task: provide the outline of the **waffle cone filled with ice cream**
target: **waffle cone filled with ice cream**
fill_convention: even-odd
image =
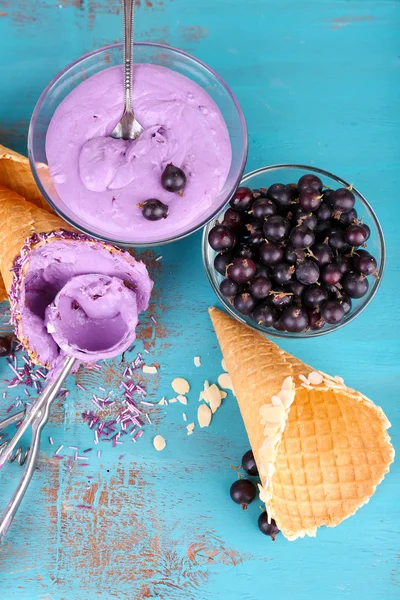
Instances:
[[[347,387],[340,377],[332,377],[316,370],[281,349],[268,339],[215,308],[210,308],[210,315],[228,369],[261,478],[260,497],[265,503],[269,517],[275,520],[284,535],[291,540],[307,535],[315,536],[318,527],[324,525],[333,527],[354,513],[369,500],[382,480],[394,458],[394,452],[387,430],[390,425],[383,411],[361,393]]]
[[[65,222],[55,215],[27,201],[16,192],[0,184],[0,270],[11,305],[11,314],[16,334],[34,362],[53,369],[58,363],[59,357],[67,353],[84,362],[92,362],[120,354],[133,342],[139,313],[147,308],[153,283],[150,279],[145,265],[120,248],[97,240],[69,229]]]

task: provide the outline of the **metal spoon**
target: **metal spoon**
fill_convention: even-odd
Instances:
[[[76,360],[74,357],[66,357],[63,366],[56,379],[49,382],[30,410],[26,412],[25,417],[17,432],[0,458],[0,468],[3,466],[18,444],[24,433],[31,424],[32,428],[32,440],[27,460],[25,464],[24,471],[15,491],[5,510],[0,518],[0,542],[3,542],[28,487],[34,473],[36,466],[40,442],[40,438],[42,430],[48,419],[50,406],[56,397],[65,379],[71,370]],[[16,421],[14,417],[11,421]]]
[[[135,0],[123,0],[124,30],[124,49],[123,53],[124,71],[124,111],[121,119],[110,135],[115,139],[134,140],[138,138],[144,129],[136,119],[133,111],[132,100],[132,78],[133,56],[133,38],[134,16],[134,8]]]

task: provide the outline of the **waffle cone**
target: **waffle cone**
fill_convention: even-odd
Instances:
[[[307,535],[314,536],[321,525],[334,527],[367,502],[387,472],[394,457],[394,451],[386,430],[390,425],[382,410],[360,393],[345,386],[341,378],[334,378],[313,369],[295,357],[283,351],[271,341],[217,309],[210,308],[210,314],[232,382],[261,478],[260,498],[266,502],[269,517],[274,519],[284,535],[290,540]],[[312,372],[317,383],[313,385],[306,379]]]
[[[32,174],[28,158],[12,150],[5,147],[0,144],[0,186],[3,186],[16,193],[20,196],[42,209],[52,212],[39,190]],[[5,284],[2,277],[0,275],[0,302],[7,300],[7,292]],[[42,164],[38,169],[48,169],[47,165]]]
[[[64,221],[52,213],[44,210],[25,200],[22,196],[6,187],[0,185],[0,271],[3,279],[6,292],[9,293],[11,288],[13,278],[12,269],[14,260],[19,253],[26,239],[34,233],[44,233],[59,229],[69,228]]]

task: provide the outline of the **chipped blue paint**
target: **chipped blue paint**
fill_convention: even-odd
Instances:
[[[198,394],[205,378],[215,381],[220,371],[220,353],[205,309],[215,301],[201,265],[200,233],[188,239],[154,252],[163,256],[157,276],[157,300],[164,306],[154,314],[166,337],[158,337],[146,358],[162,365],[153,385],[155,398],[172,395],[170,380],[177,375],[188,377],[192,387],[187,408],[177,404],[152,410],[153,422],[139,443],[103,449],[101,458],[92,455],[87,468],[68,467],[52,457],[57,446],[93,446],[92,437],[79,415],[89,405],[90,389],[102,384],[104,371],[91,380],[83,373],[79,376],[87,391],[77,390],[73,378],[69,379],[70,398],[56,407],[45,435],[38,471],[5,546],[0,549],[0,596],[6,600],[93,600],[97,598],[221,599],[262,600],[267,597],[283,599],[398,599],[400,582],[399,510],[399,471],[397,463],[370,503],[335,530],[322,529],[316,538],[290,543],[280,537],[273,545],[256,528],[257,502],[244,513],[229,501],[228,490],[236,475],[229,467],[238,463],[248,444],[234,399],[230,395],[208,429],[187,437],[182,410],[194,421]],[[137,11],[137,39],[161,41],[186,49],[214,67],[234,89],[247,117],[250,144],[248,169],[283,161],[319,165],[355,183],[372,203],[382,223],[388,246],[387,271],[378,297],[356,322],[328,337],[310,341],[287,341],[281,345],[320,369],[343,375],[348,382],[382,405],[393,425],[391,432],[395,446],[399,440],[400,412],[398,400],[400,351],[397,323],[399,278],[398,262],[400,121],[398,104],[400,4],[396,1],[345,0],[226,0],[189,3],[183,0],[143,1]],[[23,152],[30,114],[40,91],[57,71],[84,52],[119,39],[120,20],[117,0],[11,0],[0,2],[1,63],[0,142]],[[15,465],[1,474],[1,507],[15,484],[18,470]],[[157,454],[151,444],[155,431],[167,437],[167,450]],[[1,415],[16,395],[7,390],[7,399],[0,399]],[[10,375],[3,360],[0,364],[0,381]],[[202,367],[194,368],[192,356],[201,355]],[[91,510],[77,509],[77,505],[90,503]]]

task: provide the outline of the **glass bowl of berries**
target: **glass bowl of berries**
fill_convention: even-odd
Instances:
[[[385,245],[382,230],[374,211],[360,192],[341,178],[321,169],[302,165],[283,164],[262,168],[245,175],[239,187],[227,206],[203,231],[203,261],[210,284],[227,311],[238,320],[266,334],[279,337],[313,337],[332,332],[353,320],[368,306],[379,288],[385,265]]]

